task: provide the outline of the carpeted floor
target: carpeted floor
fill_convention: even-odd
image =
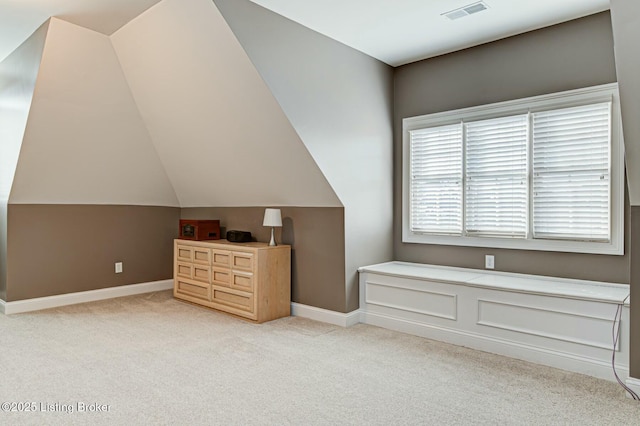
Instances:
[[[465,424],[474,425],[625,425],[640,424],[640,403],[627,399],[618,384],[361,324],[347,329],[299,318],[291,317],[258,325],[172,299],[170,292],[161,292],[0,318],[0,402],[4,403],[0,415],[0,424],[65,425],[83,424],[260,425],[419,425]]]

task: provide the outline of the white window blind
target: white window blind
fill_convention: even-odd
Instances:
[[[411,232],[422,233],[461,235],[462,228],[462,124],[451,125],[415,130],[410,132],[411,216]]]
[[[534,113],[533,118],[533,230],[535,238],[584,240],[591,241],[610,241],[610,207],[611,203],[610,172],[611,102],[606,102],[584,106]]]
[[[485,236],[526,237],[528,229],[528,168],[527,158],[528,142],[528,114],[472,122],[465,124],[465,174],[465,230],[468,235]]]

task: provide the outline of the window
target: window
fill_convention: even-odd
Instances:
[[[487,236],[527,237],[527,200],[528,196],[527,185],[527,147],[528,119],[527,115],[521,114],[495,119],[483,120],[464,124],[466,148],[465,163],[465,230],[468,235]]]
[[[412,118],[403,119],[403,242],[610,254],[623,254],[623,150],[617,84],[596,87]]]
[[[462,227],[462,131],[461,126],[453,125],[418,130],[411,133],[411,163],[412,173],[411,208],[412,226],[417,232],[460,235]]]
[[[609,158],[610,136],[610,102],[578,107],[548,111],[533,114],[533,232],[535,238],[557,238],[600,241],[610,241],[610,163]]]

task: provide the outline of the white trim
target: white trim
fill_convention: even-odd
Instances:
[[[373,299],[367,294],[365,301],[366,304],[375,305],[412,312],[425,315],[452,320],[457,320],[457,296],[454,294],[431,291],[427,291],[420,289],[401,286],[389,283],[380,283],[372,281],[368,281],[367,283],[370,289],[373,286],[385,287],[410,292],[426,294],[436,296],[440,296],[451,299],[452,305],[449,306],[453,312],[452,314],[441,313],[427,310],[408,307]]]
[[[456,345],[510,357],[592,376],[610,381],[614,380],[610,362],[549,349],[460,330],[452,329],[418,322],[377,313],[362,312],[362,319],[363,323]],[[616,370],[623,381],[630,373],[627,365],[616,365]],[[640,386],[639,380],[633,386]]]
[[[96,301],[159,291],[168,290],[173,288],[173,279],[159,281],[128,285],[59,295],[8,302],[0,300],[0,311],[6,315],[16,314],[69,305]]]
[[[348,327],[360,323],[361,314],[359,310],[356,310],[349,313],[342,313],[306,305],[293,302],[291,304],[291,315],[310,319],[343,327]]]
[[[530,250],[619,255],[624,255],[624,148],[617,82],[597,86],[468,108],[413,117],[403,118],[402,189],[402,243],[410,243]],[[457,122],[493,118],[508,115],[581,105],[603,101],[612,101],[611,130],[612,149],[611,154],[611,242],[594,242],[555,240],[465,236],[433,235],[415,233],[410,230],[410,209],[409,131],[432,126],[453,124]]]
[[[631,377],[628,377],[625,384],[628,387],[634,392],[639,395],[640,395],[640,379],[635,378]],[[631,394],[627,392],[626,394],[628,398],[631,398]]]
[[[587,315],[548,309],[528,305],[511,303],[479,298],[478,301],[478,319],[476,324],[524,334],[573,343],[587,346],[591,346],[602,349],[610,350],[612,345],[610,341],[600,342],[593,340],[574,338],[576,337],[541,331],[532,327],[517,327],[510,325],[508,321],[501,323],[483,320],[481,318],[482,308],[483,304],[489,305],[491,304],[518,308],[525,311],[527,310],[553,314],[560,314],[569,317],[575,317],[578,319],[584,319],[597,321],[605,323],[610,329],[613,325],[613,318],[606,318],[596,315]],[[619,342],[615,348],[617,352],[619,348]]]

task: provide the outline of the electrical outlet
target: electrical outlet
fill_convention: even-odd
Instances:
[[[495,265],[495,262],[494,255],[485,255],[485,268],[488,269],[494,269]]]
[[[116,262],[115,265],[115,273],[122,273],[123,271],[123,263],[121,262]]]

